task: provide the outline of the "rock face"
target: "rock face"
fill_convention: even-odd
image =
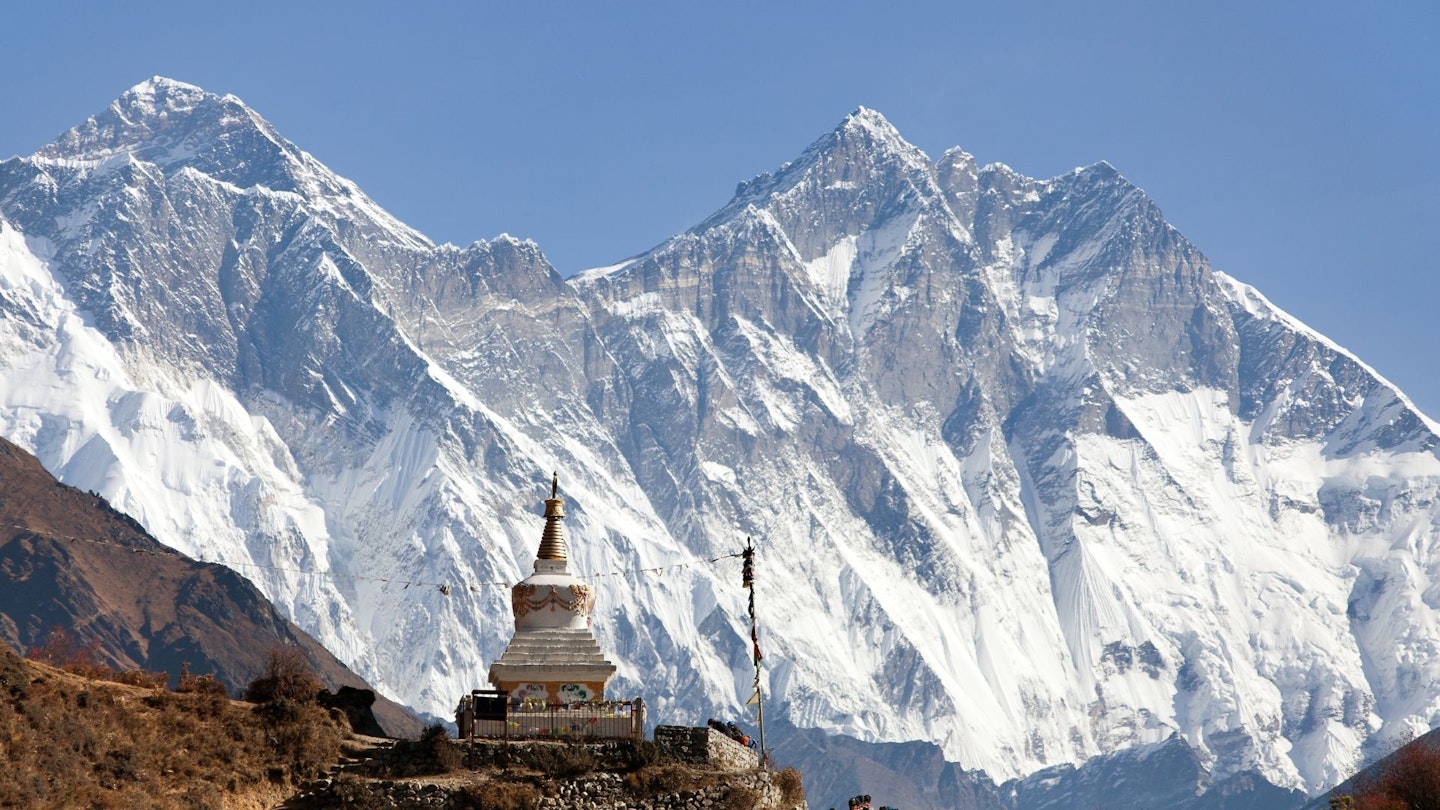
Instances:
[[[373,708],[376,701],[376,695],[372,690],[360,689],[350,686],[341,686],[333,693],[326,691],[321,693],[317,700],[323,707],[337,709],[344,713],[352,730],[359,734],[377,737],[387,736],[385,731],[376,718]]]
[[[870,741],[934,741],[950,760],[1001,780],[1181,736],[1216,782],[1244,772],[1311,792],[1339,781],[1355,758],[1440,720],[1440,624],[1436,620],[1437,429],[1404,396],[1353,357],[1210,266],[1146,196],[1105,163],[1042,182],[952,150],[932,161],[876,113],[862,108],[780,170],[741,184],[731,203],[691,230],[621,265],[560,279],[534,244],[505,237],[460,248],[429,243],[283,138],[237,99],[154,78],[32,156],[0,162],[0,429],[68,483],[101,493],[175,549],[232,565],[375,685],[441,717],[484,677],[509,635],[505,591],[525,574],[537,507],[551,469],[567,470],[572,571],[582,576],[654,568],[648,575],[596,577],[595,634],[618,668],[613,694],[642,694],[660,723],[739,713],[750,694],[749,643],[738,573],[720,565],[671,566],[733,553],[747,534],[757,537],[768,707],[798,726]]]

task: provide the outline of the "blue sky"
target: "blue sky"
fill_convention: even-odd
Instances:
[[[29,153],[150,75],[164,75],[241,97],[301,147],[355,182],[382,205],[435,240],[464,243],[506,232],[536,240],[562,273],[615,262],[690,226],[727,201],[736,183],[791,159],[860,104],[875,108],[932,157],[952,145],[1043,178],[1105,159],[1145,190],[1214,263],[1360,356],[1410,394],[1427,413],[1440,417],[1440,359],[1435,348],[1440,279],[1440,2],[1070,3],[772,2],[765,3],[299,3],[29,3],[7,7],[0,39],[0,157]]]

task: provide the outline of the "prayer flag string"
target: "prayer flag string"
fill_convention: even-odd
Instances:
[[[43,533],[24,526],[15,525],[11,527],[25,532],[37,538],[63,540],[119,549],[138,554],[166,555],[171,554],[196,561],[231,568],[246,568],[337,580],[404,585],[407,590],[412,585],[436,588],[442,595],[448,596],[458,587],[473,592],[478,592],[487,587],[512,587],[515,583],[507,581],[489,581],[458,585],[448,582],[418,580],[372,575],[338,573],[333,571],[271,565],[249,562],[225,561],[183,555],[172,548],[148,549],[97,539]],[[653,574],[661,577],[665,571],[678,568],[685,569],[692,565],[710,564],[742,556],[743,551],[709,558],[701,558],[664,566],[619,570],[591,574],[587,576],[577,574],[577,578],[584,580],[617,576],[626,577]]]

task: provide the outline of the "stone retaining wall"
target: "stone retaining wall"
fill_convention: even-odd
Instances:
[[[767,771],[728,775],[720,784],[681,790],[677,792],[649,798],[636,798],[624,783],[624,778],[614,774],[595,774],[561,786],[559,796],[541,798],[540,805],[541,810],[598,810],[623,807],[629,810],[714,810],[780,808],[781,792]]]
[[[580,746],[549,741],[493,742],[482,746],[496,751],[476,752],[477,771],[445,765],[441,758],[427,759],[427,745],[415,740],[375,746],[304,786],[280,806],[287,810],[336,810],[359,807],[460,810],[478,805],[550,810],[806,810],[797,773],[757,769],[755,753],[710,728],[667,727],[657,728],[655,745],[625,740]],[[584,747],[594,759],[579,763],[590,770],[569,777],[564,757],[540,757],[543,748],[555,754]],[[511,771],[502,770],[492,756],[501,749],[516,755]],[[787,804],[785,790],[792,791]]]
[[[719,783],[682,789],[657,796],[637,797],[621,775],[612,773],[593,773],[570,780],[555,780],[549,788],[554,794],[538,796],[539,810],[809,810],[803,801],[793,807],[782,807],[782,793],[769,771],[727,774]],[[381,806],[406,810],[456,810],[475,806],[473,796],[453,783],[443,785],[423,780],[379,780],[359,782],[341,780],[339,784],[328,782],[303,799],[293,799],[282,806],[294,810],[316,810],[360,806]],[[485,795],[482,786],[478,795]]]
[[[759,763],[757,753],[712,728],[702,727],[659,726],[655,729],[654,740],[663,757],[677,761],[703,765],[722,770],[742,771],[755,769]]]

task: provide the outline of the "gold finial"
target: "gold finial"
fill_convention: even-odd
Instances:
[[[564,518],[563,501],[558,498],[558,471],[552,474],[552,497],[545,501],[546,506],[545,515],[546,523],[543,533],[538,555],[538,559],[555,560],[564,560],[568,558],[568,547],[561,522]]]

